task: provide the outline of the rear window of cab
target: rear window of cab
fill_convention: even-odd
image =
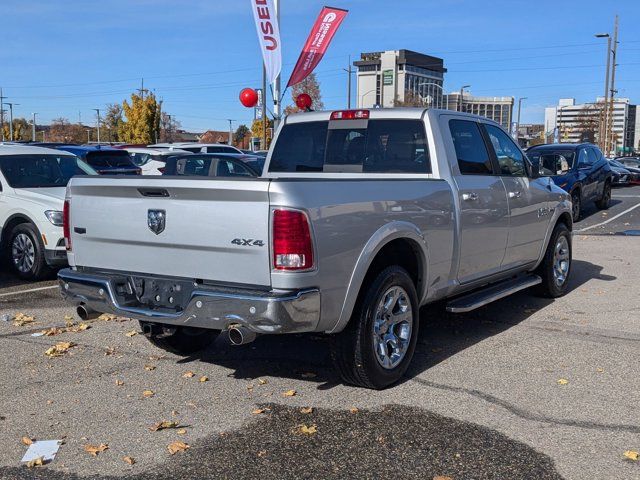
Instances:
[[[431,169],[423,121],[417,120],[394,120],[385,120],[323,121],[287,124],[283,127],[275,144],[269,167],[269,172],[383,173],[411,173],[420,174],[431,173]]]

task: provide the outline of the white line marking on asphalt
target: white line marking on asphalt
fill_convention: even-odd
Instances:
[[[614,220],[626,214],[639,207],[640,207],[640,203],[637,204],[607,220],[600,223],[577,230],[576,232],[579,233],[595,228],[602,226],[609,223]]]
[[[55,289],[59,288],[57,285],[55,286],[43,287],[25,290],[22,290],[5,293],[0,293],[0,297],[10,296],[20,294],[29,293],[46,290]]]
[[[615,198],[640,198],[640,195],[611,195]]]

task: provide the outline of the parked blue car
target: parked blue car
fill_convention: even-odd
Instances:
[[[541,175],[552,177],[555,184],[571,194],[573,206],[573,217],[574,223],[580,219],[583,205],[588,202],[594,201],[599,209],[607,209],[610,203],[613,174],[608,161],[597,146],[589,143],[572,144],[568,143],[554,144],[540,145],[529,148],[526,153],[533,165],[539,166]]]
[[[58,149],[71,152],[80,158],[92,167],[101,175],[141,175],[141,168],[135,165],[132,161],[127,151],[99,145],[64,145],[55,147]]]

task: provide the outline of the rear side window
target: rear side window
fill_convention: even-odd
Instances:
[[[175,175],[186,176],[207,176],[209,175],[212,159],[192,158],[184,158],[176,160],[176,170]]]
[[[427,173],[431,172],[424,126],[420,120],[370,120],[366,122],[354,122],[351,129],[348,122],[315,122],[286,125],[281,132],[272,155],[270,167],[270,172],[305,172],[303,171],[386,173]]]
[[[524,160],[524,156],[513,140],[501,129],[492,125],[485,125],[488,135],[496,155],[500,169],[501,175],[520,176],[526,176],[526,172]]]
[[[236,154],[239,152],[234,148],[222,146],[215,146],[213,147],[209,146],[211,147],[206,147],[206,152],[209,153],[229,153]]]
[[[454,120],[449,120],[449,126],[455,149],[459,167],[462,174],[473,175],[493,175],[492,163],[479,127],[476,122],[463,120]]]
[[[238,163],[228,160],[223,160],[219,160],[217,165],[216,176],[221,177],[235,177],[239,176],[250,177],[255,176],[248,168]]]

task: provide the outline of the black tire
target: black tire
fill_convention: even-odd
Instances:
[[[537,293],[542,296],[550,298],[556,298],[564,295],[567,290],[570,276],[572,260],[572,252],[571,233],[564,223],[558,223],[553,231],[542,262],[536,272],[542,279],[542,283],[537,287]],[[568,250],[568,263],[566,271],[563,282],[559,283],[558,278],[554,273],[556,266],[556,249],[562,237],[565,239]]]
[[[414,284],[406,270],[397,266],[391,266],[380,272],[369,285],[365,285],[347,327],[332,339],[331,357],[344,382],[358,386],[373,389],[382,389],[399,381],[406,371],[413,357],[418,336],[419,316],[417,293]],[[400,287],[407,294],[403,301],[408,300],[411,307],[411,315],[412,323],[405,353],[400,362],[392,368],[384,368],[378,359],[374,345],[374,317],[385,293],[394,287]],[[389,327],[392,332],[397,325]],[[392,308],[400,304],[399,300]]]
[[[23,223],[18,225],[11,231],[6,247],[6,256],[14,272],[22,279],[33,281],[41,279],[51,274],[51,270],[46,263],[45,254],[45,248],[41,237],[35,225],[28,223]]]
[[[174,333],[168,336],[156,335],[145,335],[148,340],[155,346],[171,353],[182,356],[188,356],[192,354],[205,349],[215,341],[220,332],[216,330],[192,327],[177,327]],[[140,321],[140,326],[144,331],[146,322]],[[157,330],[161,330],[160,326]]]
[[[581,195],[579,190],[575,190],[571,193],[572,207],[572,215],[574,223],[579,221],[581,217],[582,202],[581,201]]]
[[[596,206],[600,209],[608,209],[610,205],[611,200],[612,188],[610,180],[606,182],[603,188],[603,193],[601,198],[596,202]]]

